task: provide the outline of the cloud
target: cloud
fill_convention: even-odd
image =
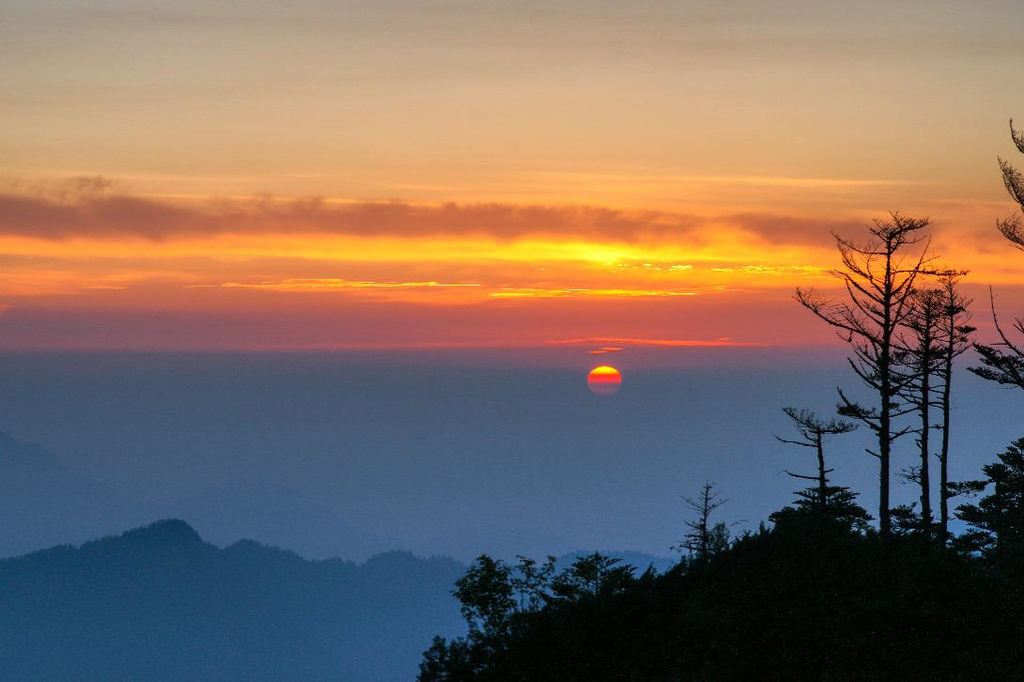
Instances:
[[[132,237],[153,240],[233,234],[334,234],[367,237],[417,237],[475,235],[498,239],[513,239],[536,235],[569,235],[581,239],[616,239],[630,241],[646,238],[668,238],[693,231],[701,222],[693,217],[653,211],[628,211],[588,206],[571,207],[488,203],[466,204],[419,205],[399,201],[335,203],[321,199],[283,200],[264,198],[245,200],[216,200],[200,206],[125,195],[111,195],[93,179],[71,200],[11,193],[0,194],[0,233],[46,239]]]
[[[603,347],[595,349],[588,351],[589,354],[594,355],[599,355],[615,353],[621,352],[626,349],[621,347],[613,346],[603,346]]]
[[[47,189],[8,183],[6,191],[0,193],[0,234],[51,240],[77,238],[165,240],[199,239],[221,235],[332,235],[358,237],[419,238],[467,237],[507,240],[548,237],[586,242],[664,243],[686,245],[700,245],[733,233],[774,245],[832,246],[832,232],[848,235],[863,234],[864,221],[858,218],[815,218],[767,213],[743,213],[711,217],[660,210],[630,210],[588,205],[571,206],[506,203],[450,203],[426,205],[399,201],[344,201],[321,199],[277,199],[267,196],[244,199],[216,198],[199,203],[117,193],[117,185],[100,176],[75,178]],[[685,263],[656,264],[642,261],[624,264],[635,268],[683,270],[693,266]]]
[[[722,337],[715,339],[661,339],[610,337],[588,337],[580,338],[546,341],[550,345],[571,345],[618,344],[613,350],[622,350],[621,346],[677,347],[738,347],[758,345],[744,342],[739,342],[727,337]],[[603,348],[598,351],[610,352],[610,348]]]
[[[856,236],[864,233],[865,222],[857,219],[836,220],[799,217],[774,214],[758,214],[744,213],[730,216],[727,220],[741,229],[774,244],[805,244],[828,245],[834,244],[832,233],[848,236]]]
[[[258,289],[281,291],[327,291],[372,289],[424,289],[447,288],[473,288],[482,286],[477,283],[449,283],[434,281],[357,281],[334,278],[294,278],[278,281],[247,283],[229,282],[218,285],[212,285],[224,288],[235,288]],[[190,288],[203,288],[211,285],[190,285]]]
[[[74,237],[110,237],[127,236],[158,239],[175,234],[199,234],[210,229],[213,225],[208,217],[182,207],[129,196],[87,196],[68,202],[17,195],[0,195],[0,233],[47,239],[60,239]]]
[[[508,287],[504,287],[489,294],[492,298],[568,298],[599,297],[616,298],[696,296],[697,292],[686,290],[668,289],[606,288]]]
[[[696,296],[697,292],[672,289],[615,288],[559,287],[523,287],[491,286],[475,282],[410,281],[394,280],[350,280],[338,278],[290,278],[281,280],[250,282],[227,282],[216,284],[194,284],[185,286],[191,289],[215,288],[271,291],[293,293],[342,293],[390,297],[394,294],[438,293],[444,291],[463,292],[478,300],[488,297],[496,299],[557,299],[612,298],[657,298],[681,296]],[[434,300],[416,297],[407,300]]]
[[[729,265],[713,266],[709,268],[711,272],[732,273],[740,273],[752,275],[782,276],[791,277],[795,276],[818,277],[824,276],[831,272],[830,268],[821,266],[796,264],[790,265],[775,265],[747,264],[745,265]]]

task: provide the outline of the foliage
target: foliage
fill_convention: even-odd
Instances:
[[[821,491],[817,488],[809,488],[795,492],[797,499],[790,505],[770,515],[770,520],[777,526],[784,526],[814,524],[829,524],[848,532],[855,531],[866,532],[871,516],[865,509],[856,503],[857,494],[846,487],[838,486],[828,486],[825,490],[824,505],[821,500]]]
[[[634,566],[620,565],[621,560],[594,552],[577,558],[567,567],[556,574],[555,557],[549,556],[540,564],[531,558],[519,556],[515,566],[482,554],[457,581],[453,594],[459,602],[468,630],[466,637],[450,640],[436,636],[421,662],[419,680],[426,682],[473,679],[487,669],[491,661],[500,658],[517,635],[536,615],[549,609],[566,608],[586,601],[622,593],[637,581]],[[649,570],[641,579],[649,579],[654,573]]]
[[[594,551],[594,553],[580,557],[568,568],[556,576],[550,583],[551,598],[574,602],[593,596],[621,591],[631,584],[635,568],[631,566],[619,566],[620,559],[608,557]]]
[[[984,480],[963,482],[959,487],[975,491],[990,491],[975,504],[965,504],[958,507],[956,516],[968,524],[970,530],[958,538],[958,544],[968,552],[980,552],[1001,568],[1018,573],[1024,568],[1024,437],[1010,444],[1005,452],[997,454],[998,462],[988,464],[983,467]]]
[[[1024,661],[1024,648],[1006,645],[1019,640],[1019,620],[1024,614],[1024,603],[1015,584],[984,568],[981,561],[908,536],[883,540],[873,533],[860,533],[823,519],[814,505],[793,508],[774,528],[743,536],[726,551],[704,562],[684,563],[660,576],[647,572],[619,590],[596,593],[576,602],[552,602],[539,611],[521,615],[501,648],[494,650],[474,669],[425,670],[419,680],[567,680],[874,679],[1007,679],[1015,677]],[[439,654],[434,646],[428,656],[430,661],[451,660],[459,665],[468,655],[463,648]]]
[[[468,625],[471,635],[494,637],[504,634],[508,626],[509,616],[516,605],[514,597],[514,588],[511,581],[512,569],[500,560],[495,560],[486,555],[481,555],[457,582],[453,593],[461,605],[460,610]]]

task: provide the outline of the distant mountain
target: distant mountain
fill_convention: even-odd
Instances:
[[[151,510],[122,494],[112,487],[69,470],[51,453],[37,445],[20,442],[0,431],[0,557],[12,556],[59,543],[77,543],[111,533],[154,517]]]
[[[160,518],[180,518],[192,526],[207,541],[222,548],[246,537],[295,552],[306,558],[321,559],[338,557],[359,561],[401,545],[420,555],[446,554],[468,561],[483,552],[513,560],[517,553],[542,558],[551,548],[571,546],[567,540],[536,527],[509,522],[499,528],[464,527],[407,544],[386,536],[379,536],[306,497],[301,491],[254,477],[242,477],[162,501],[130,496],[112,484],[97,481],[64,465],[56,455],[38,445],[20,442],[0,431],[0,558],[18,555],[59,544],[77,544]],[[668,570],[673,560],[625,552],[606,552],[642,569],[652,562],[658,570]],[[568,562],[585,551],[566,554]],[[465,547],[477,548],[467,555]]]
[[[289,549],[311,558],[341,557],[360,561],[400,544],[367,532],[289,488],[257,479],[246,479],[219,484],[164,503],[130,496],[115,487],[79,473],[62,464],[57,456],[38,445],[19,441],[0,431],[0,557],[15,556],[57,544],[77,544],[158,518],[171,517],[187,520],[211,543],[224,547],[243,538],[254,538],[264,543]]]
[[[309,558],[323,558],[340,557],[352,560],[364,560],[374,554],[399,546],[398,542],[379,537],[348,522],[337,514],[311,501],[296,490],[261,480],[248,480],[222,484],[178,499],[162,507],[161,516],[181,518],[198,530],[207,541],[223,546],[244,538],[255,538],[266,544],[286,548]]]
[[[507,518],[499,525],[490,524],[474,525],[467,524],[433,533],[427,532],[411,545],[410,550],[422,554],[439,554],[448,555],[468,562],[483,553],[512,560],[517,554],[538,557],[546,556],[554,548],[574,547],[570,540],[549,532],[542,526],[520,523],[514,518]]]
[[[168,520],[80,546],[62,546],[0,562],[0,680],[124,679],[139,680],[412,680],[421,654],[435,633],[456,634],[464,629],[450,588],[465,567],[448,558],[421,559],[405,552],[384,553],[359,564],[340,560],[308,561],[293,553],[242,540],[222,550],[204,541],[192,527],[180,520]]]

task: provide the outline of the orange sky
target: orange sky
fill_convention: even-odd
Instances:
[[[715,3],[524,3],[513,10],[504,3],[263,3],[127,3],[14,2],[0,34],[0,280],[0,348],[176,349],[470,346],[537,346],[578,339],[581,346],[830,343],[832,338],[789,299],[794,286],[829,286],[828,270],[836,261],[829,230],[855,236],[869,219],[895,209],[934,219],[934,249],[949,265],[971,269],[976,296],[993,283],[1009,305],[1020,299],[1024,260],[996,235],[994,221],[1012,211],[1000,184],[995,155],[1013,155],[1005,120],[1024,106],[1016,91],[1024,51],[1012,30],[1024,13],[1015,3],[786,3],[779,8],[746,1],[724,10]]]

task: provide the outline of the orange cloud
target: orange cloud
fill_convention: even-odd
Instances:
[[[480,298],[476,296],[452,298],[446,297],[439,299],[436,295],[427,297],[417,296],[417,292],[432,293],[449,290],[455,293],[470,290],[479,289],[481,285],[477,283],[453,283],[433,281],[391,281],[349,280],[337,278],[293,278],[277,281],[267,281],[251,283],[230,282],[214,285],[193,284],[187,287],[194,289],[210,288],[241,289],[292,293],[342,293],[373,297],[387,300],[429,303],[451,303],[468,302]]]
[[[238,200],[218,199],[199,205],[139,197],[90,193],[65,202],[46,197],[11,194],[0,195],[0,233],[45,239],[63,239],[73,237],[133,237],[154,240],[188,237],[205,237],[221,234],[334,234],[367,237],[394,236],[482,235],[497,239],[513,239],[532,235],[553,234],[632,241],[645,238],[668,238],[692,232],[701,222],[695,217],[652,211],[628,211],[589,206],[568,207],[493,203],[421,205],[399,202],[336,202],[320,199],[278,201],[268,198]]]
[[[425,238],[469,236],[500,240],[553,236],[596,242],[703,244],[733,233],[773,244],[831,245],[831,232],[856,233],[864,224],[859,218],[819,219],[771,213],[700,215],[661,210],[621,209],[590,205],[569,206],[513,203],[465,203],[417,204],[399,201],[345,201],[324,199],[220,198],[189,202],[109,193],[109,182],[101,178],[86,178],[72,190],[0,194],[0,234],[50,240],[77,238],[135,238],[156,241],[176,239],[201,239],[224,235],[334,235],[364,238]]]
[[[510,287],[491,292],[490,296],[496,298],[566,298],[589,297],[660,297],[695,296],[698,292],[681,290],[651,289],[611,288],[606,289],[598,288],[572,288]]]
[[[659,339],[637,338],[607,337],[588,337],[582,338],[546,341],[550,345],[591,345],[595,343],[613,343],[637,346],[672,347],[740,347],[755,346],[760,344],[744,342],[738,342],[726,337],[708,340],[700,339]],[[597,352],[613,352],[606,348],[601,348]],[[616,347],[614,351],[622,350],[622,348]],[[597,354],[593,350],[591,354]]]
[[[614,346],[603,346],[603,347],[595,349],[588,351],[590,355],[599,355],[615,353],[621,352],[625,348]]]
[[[482,286],[476,283],[448,283],[433,281],[356,281],[333,278],[320,278],[318,279],[290,279],[274,282],[246,283],[230,282],[211,286],[219,286],[225,288],[239,288],[258,289],[278,291],[303,291],[324,292],[354,289],[423,289],[446,288],[470,288]],[[204,288],[212,285],[188,285],[192,288]]]

